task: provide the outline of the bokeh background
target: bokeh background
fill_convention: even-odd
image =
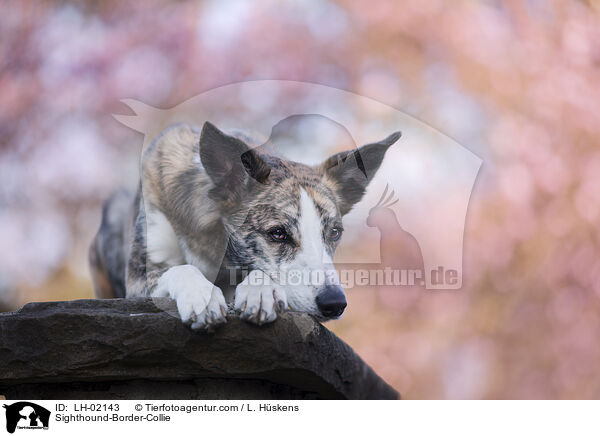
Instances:
[[[484,160],[471,200],[465,233],[463,290],[457,291],[410,291],[390,299],[379,289],[349,291],[349,308],[343,319],[328,325],[407,398],[600,398],[600,27],[600,1],[569,0],[347,1],[221,1],[179,2],[152,0],[137,4],[113,0],[85,2],[3,1],[0,16],[0,307],[10,311],[30,301],[90,298],[92,291],[87,264],[87,247],[99,224],[101,202],[118,186],[135,184],[142,135],[116,122],[111,113],[131,114],[119,99],[134,98],[156,107],[169,108],[201,92],[228,83],[256,79],[287,79],[319,83],[369,96],[421,120],[453,138]]]

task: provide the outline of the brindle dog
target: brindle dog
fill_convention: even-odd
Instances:
[[[227,135],[208,122],[200,130],[184,125],[172,126],[157,137],[143,155],[140,184],[136,195],[118,191],[104,206],[101,226],[90,249],[90,263],[97,297],[166,296],[175,299],[182,320],[193,328],[210,330],[227,320],[226,295],[243,319],[258,324],[273,322],[279,312],[287,310],[306,312],[321,321],[338,318],[346,308],[346,298],[334,268],[332,259],[343,231],[342,218],[360,200],[388,150],[401,137],[398,131],[381,141],[333,155],[320,165],[313,167],[284,159],[265,146],[254,147],[251,140],[240,135]],[[291,276],[311,279],[292,283]]]

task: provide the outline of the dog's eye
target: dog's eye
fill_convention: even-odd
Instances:
[[[284,228],[280,227],[277,227],[272,229],[268,232],[270,236],[274,241],[279,242],[284,242],[288,240],[288,235]]]
[[[327,236],[329,240],[334,241],[335,241],[339,240],[342,234],[342,229],[338,227],[334,227],[330,229]]]

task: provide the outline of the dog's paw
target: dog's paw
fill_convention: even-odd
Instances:
[[[157,287],[159,293],[168,295],[175,300],[180,315],[183,322],[190,325],[192,329],[212,330],[219,325],[226,322],[227,306],[222,291],[208,280],[204,276],[197,268],[191,265],[181,265],[170,268],[160,277]]]
[[[242,319],[260,325],[274,321],[277,317],[278,313],[287,310],[288,306],[285,290],[282,286],[272,282],[261,270],[254,270],[236,287],[234,305],[235,309],[239,312]]]

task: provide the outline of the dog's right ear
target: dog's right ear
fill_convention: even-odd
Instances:
[[[348,213],[354,205],[360,201],[364,194],[367,186],[370,182],[379,168],[387,151],[401,136],[401,132],[395,132],[379,142],[364,145],[357,149],[338,153],[331,156],[318,168],[333,185],[334,190],[338,195],[339,200],[338,205],[342,215]]]
[[[253,180],[263,184],[268,183],[268,177],[270,173],[270,168],[256,151],[239,139],[224,133],[215,126],[209,122],[205,122],[202,129],[199,142],[200,155],[201,163],[214,185],[211,191],[211,195],[214,199],[239,200]]]

